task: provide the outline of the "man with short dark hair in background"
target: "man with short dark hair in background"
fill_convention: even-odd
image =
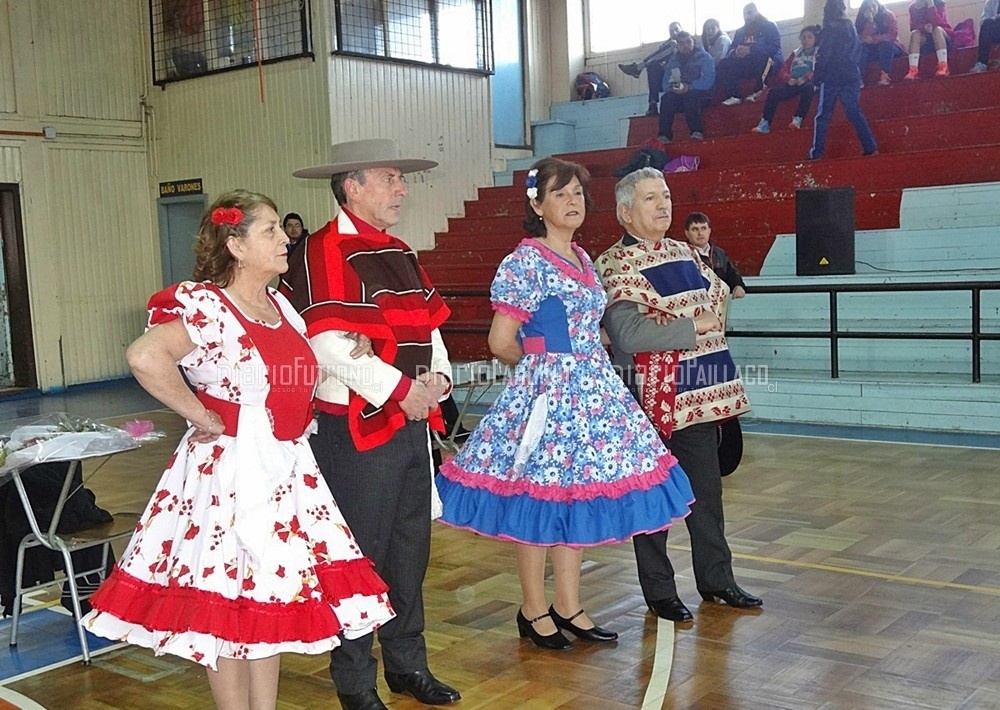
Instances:
[[[693,37],[689,33],[682,31],[676,37],[678,50],[669,61],[664,74],[663,95],[660,106],[659,129],[659,139],[663,144],[672,141],[673,131],[672,124],[677,113],[683,110],[692,140],[704,140],[704,129],[701,115],[703,106],[709,101],[715,78],[715,64],[710,54],[704,48],[695,45]]]

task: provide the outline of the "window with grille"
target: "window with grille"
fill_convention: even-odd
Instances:
[[[162,86],[168,83],[219,72],[255,66],[259,57],[264,64],[299,57],[312,57],[309,35],[309,0],[149,0],[153,74],[153,83]]]
[[[335,53],[418,63],[488,73],[493,70],[491,13],[489,0],[335,0],[336,19],[335,28]]]
[[[677,21],[691,34],[700,36],[705,20],[712,18],[718,20],[722,29],[731,35],[744,24],[742,10],[748,0],[677,0],[670,2],[659,0],[587,0],[587,36],[589,51],[592,55],[632,48],[645,44],[655,44],[667,40],[669,23]],[[775,23],[804,17],[805,0],[756,0],[755,4],[762,15]]]

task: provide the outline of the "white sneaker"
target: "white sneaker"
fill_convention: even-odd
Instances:
[[[730,97],[722,101],[722,105],[726,106],[730,106],[737,105],[741,103],[741,98],[735,97]]]
[[[744,99],[745,102],[754,102],[759,99],[764,92],[762,90],[751,94]]]
[[[971,73],[982,73],[987,71],[987,67],[983,62],[978,62],[970,69]]]
[[[801,129],[803,118],[798,116],[793,116],[793,117],[789,125],[790,128],[797,129]]]

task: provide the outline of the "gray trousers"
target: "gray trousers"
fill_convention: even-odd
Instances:
[[[389,586],[389,597],[397,617],[377,629],[385,670],[394,673],[406,673],[427,667],[422,587],[429,559],[431,518],[430,503],[431,472],[427,438],[427,422],[411,422],[395,433],[389,442],[373,450],[358,452],[351,439],[346,416],[319,414],[319,432],[309,440],[320,468],[362,552],[374,562],[376,570]],[[377,662],[372,655],[373,633],[354,640],[341,639],[342,645],[331,653],[330,673],[337,690],[344,694],[356,694],[376,687]]]
[[[689,477],[696,500],[691,509],[691,513],[685,520],[691,540],[693,570],[698,590],[718,591],[735,584],[732,568],[732,555],[726,539],[722,497],[722,485],[718,456],[717,427],[715,423],[704,423],[674,431],[670,440],[665,442]],[[633,538],[639,580],[646,602],[652,602],[678,596],[673,569],[666,551],[667,531],[645,535],[638,535]]]

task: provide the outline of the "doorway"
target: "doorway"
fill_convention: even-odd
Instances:
[[[522,0],[492,0],[494,71],[491,84],[494,144],[502,147],[527,148],[525,121],[524,68],[522,9]]]
[[[192,279],[195,262],[193,247],[199,228],[202,215],[207,205],[207,196],[200,194],[162,198],[158,199],[158,219],[160,238],[163,286],[165,286]]]
[[[0,390],[12,388],[36,389],[37,383],[33,342],[19,185],[14,183],[0,183],[0,291]]]

